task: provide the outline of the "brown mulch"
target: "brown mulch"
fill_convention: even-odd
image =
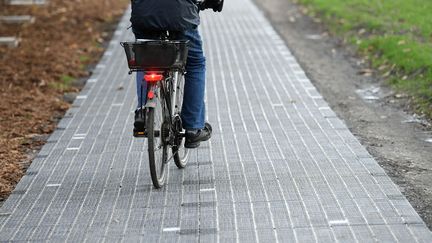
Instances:
[[[7,6],[0,0],[0,16],[25,14],[35,16],[37,21],[33,24],[19,25],[12,25],[0,24],[0,36],[17,36],[22,39],[19,48],[0,47],[0,199],[6,198],[23,175],[30,159],[44,143],[45,138],[53,131],[58,120],[68,108],[69,104],[62,99],[64,92],[76,92],[80,89],[72,84],[74,79],[82,78],[91,74],[85,68],[99,59],[104,49],[103,44],[110,35],[110,31],[124,11],[130,0],[77,0],[73,1],[49,0],[47,6]]]

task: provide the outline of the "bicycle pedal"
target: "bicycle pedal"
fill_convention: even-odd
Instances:
[[[144,131],[133,131],[133,136],[136,137],[147,137],[147,133]]]
[[[134,131],[133,134],[134,137],[148,137],[147,131]],[[160,137],[160,131],[154,131],[154,137]]]

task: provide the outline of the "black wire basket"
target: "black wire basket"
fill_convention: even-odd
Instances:
[[[127,42],[122,42],[120,43],[125,50],[129,68],[131,72],[137,71],[160,70],[184,69],[186,62],[188,50],[187,45],[187,41],[144,40],[143,41]]]

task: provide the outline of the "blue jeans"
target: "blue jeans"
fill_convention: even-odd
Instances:
[[[197,29],[189,30],[184,33],[182,38],[189,40],[185,79],[183,103],[181,115],[183,126],[187,130],[204,128],[205,118],[205,105],[204,101],[205,87],[205,81],[206,61],[203,50],[201,37]],[[141,93],[141,87],[143,84],[143,95],[146,96],[146,83],[142,82],[143,78],[143,72],[137,72],[136,80],[138,103],[138,107],[140,107]],[[139,33],[135,33],[136,39],[140,38]]]

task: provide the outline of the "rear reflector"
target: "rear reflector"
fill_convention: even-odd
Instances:
[[[147,82],[157,82],[162,80],[163,79],[163,75],[162,74],[150,73],[149,74],[145,74],[144,76],[144,80]]]

